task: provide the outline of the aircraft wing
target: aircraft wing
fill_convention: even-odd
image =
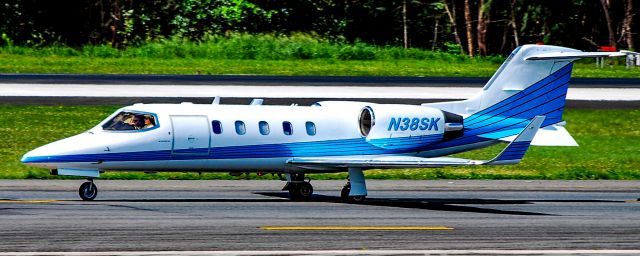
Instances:
[[[408,156],[383,156],[350,158],[338,157],[310,157],[294,158],[289,160],[288,164],[303,168],[307,168],[311,169],[319,167],[340,168],[361,168],[365,169],[378,168],[429,168],[451,166],[486,165],[497,165],[514,164],[520,162],[545,118],[544,116],[536,116],[514,140],[499,154],[494,158],[487,161],[458,158],[442,157],[428,158]]]
[[[338,168],[362,168],[366,169],[375,168],[416,168],[439,167],[449,166],[472,165],[478,165],[482,164],[482,161],[478,161],[466,159],[441,157],[433,158],[427,158],[407,156],[382,156],[384,157],[360,158],[341,158],[323,157],[295,158],[290,160],[289,164],[304,168],[310,168],[318,166]]]

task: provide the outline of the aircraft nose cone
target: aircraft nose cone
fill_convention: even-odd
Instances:
[[[32,156],[31,151],[26,153],[22,156],[21,161],[23,164],[27,164],[31,162],[31,158]]]
[[[31,166],[51,169],[55,169],[64,163],[69,162],[71,158],[77,159],[73,157],[79,154],[87,154],[95,151],[93,143],[90,142],[91,137],[86,133],[84,133],[50,143],[37,148],[24,154],[21,160],[22,163]]]
[[[22,156],[21,162],[24,164],[31,166],[44,167],[43,163],[46,163],[49,159],[50,157],[46,155],[41,154],[42,152],[41,147],[36,149],[28,152]]]

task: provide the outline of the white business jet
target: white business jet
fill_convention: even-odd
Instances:
[[[363,201],[367,193],[363,170],[374,169],[516,164],[520,162],[530,145],[565,146],[578,146],[565,128],[562,115],[572,68],[572,62],[580,58],[622,56],[621,52],[583,52],[573,49],[554,46],[527,45],[516,48],[477,95],[467,100],[416,105],[382,104],[364,102],[322,101],[309,106],[264,106],[259,99],[248,105],[221,105],[218,98],[211,104],[135,104],[118,110],[95,127],[83,133],[42,146],[24,155],[21,161],[27,165],[51,169],[51,175],[86,176],[89,181],[80,185],[79,194],[83,200],[94,200],[98,191],[93,179],[105,171],[134,171],[251,172],[274,173],[286,176],[287,183],[282,190],[288,190],[291,198],[301,200],[310,198],[314,190],[305,173],[348,172],[349,178],[341,193],[343,199],[352,202]],[[460,152],[483,148],[501,142],[509,142],[504,150],[491,160],[471,160],[444,156]]]

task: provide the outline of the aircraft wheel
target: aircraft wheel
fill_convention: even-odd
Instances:
[[[89,201],[95,199],[98,193],[98,191],[97,187],[94,183],[89,181],[82,184],[79,189],[79,196],[83,199],[81,200]]]
[[[364,202],[364,201],[366,198],[366,196],[349,196],[349,195],[351,188],[350,183],[348,183],[342,188],[341,193],[341,197],[344,202],[349,203],[359,203]]]
[[[308,182],[300,182],[302,183],[293,184],[290,189],[289,187],[289,192],[291,199],[298,200],[306,200],[310,199],[313,193],[313,186]]]
[[[350,183],[348,183],[342,188],[341,193],[341,197],[343,201],[348,201],[350,190],[351,188]]]
[[[366,197],[367,196],[351,196],[348,198],[348,202],[353,203],[361,203],[365,201]]]

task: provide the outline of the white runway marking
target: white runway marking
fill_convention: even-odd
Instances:
[[[279,255],[314,256],[334,255],[339,256],[362,255],[636,255],[640,254],[640,250],[325,250],[319,251],[131,251],[91,252],[1,252],[0,256],[9,255],[21,256],[23,255],[46,256],[106,256],[117,255],[132,256],[136,255],[143,256],[158,256],[173,255],[194,256],[207,255],[252,256],[275,256]]]
[[[26,97],[30,96],[85,97],[197,97],[210,98],[215,96],[228,97],[257,98],[333,98],[337,99],[346,98],[366,99],[371,98],[385,99],[389,98],[398,99],[467,99],[480,92],[482,88],[470,87],[359,87],[349,86],[247,86],[217,85],[213,86],[173,85],[121,85],[69,84],[0,84],[0,96],[19,96]],[[640,88],[570,88],[566,99],[573,100],[626,101],[640,101]]]

